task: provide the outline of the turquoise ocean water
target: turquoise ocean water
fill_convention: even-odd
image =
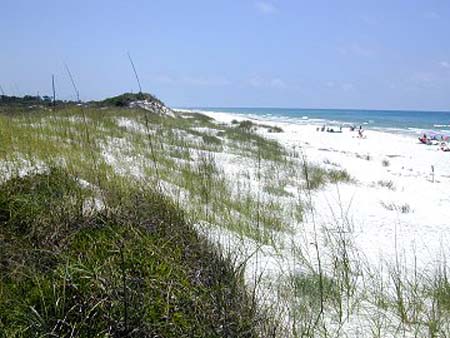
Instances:
[[[425,131],[432,131],[443,134],[450,135],[450,112],[422,111],[400,111],[378,110],[335,109],[306,109],[284,108],[242,108],[206,107],[201,108],[189,108],[201,111],[226,112],[238,114],[250,117],[301,124],[309,123],[320,125],[326,124],[331,125],[353,124],[357,126],[361,125],[366,129],[377,129],[396,133],[419,134]]]

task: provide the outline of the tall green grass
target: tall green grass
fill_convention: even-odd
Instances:
[[[152,189],[121,178],[105,182],[95,189],[84,187],[67,171],[60,169],[50,169],[48,173],[12,178],[0,186],[0,196],[0,336],[13,337],[55,336],[62,337],[102,337],[106,336],[135,337],[257,337],[260,332],[260,314],[244,287],[241,272],[234,269],[230,261],[215,250],[188,224],[182,212],[169,200]],[[100,190],[104,206],[98,210],[86,210],[86,200],[98,194]]]

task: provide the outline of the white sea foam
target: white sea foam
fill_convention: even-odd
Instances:
[[[393,134],[416,135],[424,133],[424,129],[420,128],[404,127],[406,128],[394,127],[383,127],[374,125],[375,121],[373,120],[369,120],[364,122],[336,120],[337,119],[312,118],[308,116],[286,116],[269,113],[261,114],[237,112],[228,112],[208,110],[198,109],[190,109],[192,110],[183,109],[182,111],[203,113],[208,114],[213,114],[210,116],[217,116],[221,114],[234,116],[234,119],[250,119],[268,122],[282,123],[286,123],[299,125],[330,126],[338,127],[340,126],[344,127],[364,125],[366,129],[388,132]]]

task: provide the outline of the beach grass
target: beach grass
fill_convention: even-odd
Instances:
[[[241,272],[234,269],[232,264],[201,237],[187,222],[182,212],[166,197],[154,190],[123,178],[105,181],[94,189],[79,184],[76,178],[62,168],[49,168],[46,173],[11,178],[0,186],[0,240],[2,244],[0,254],[0,330],[5,337],[20,336],[68,336],[186,337],[194,335],[200,337],[256,337],[260,334],[257,321],[261,321],[256,306],[244,286]],[[101,206],[96,209],[94,204],[87,204],[93,197],[101,199]]]
[[[181,336],[190,330],[198,336],[338,337],[349,326],[379,338],[402,332],[407,336],[445,337],[450,321],[448,268],[445,263],[437,264],[438,269],[410,274],[400,259],[394,268],[381,261],[382,271],[374,270],[354,247],[350,222],[335,219],[329,224],[315,224],[313,196],[326,187],[358,184],[345,168],[329,163],[319,164],[308,161],[300,148],[288,149],[264,136],[270,127],[249,121],[224,124],[198,113],[175,112],[175,117],[151,113],[142,109],[67,107],[55,111],[11,112],[0,114],[0,151],[2,230],[2,262],[9,264],[2,279],[0,312],[6,317],[1,324],[11,337],[28,328],[44,334],[58,329],[61,335],[74,329],[88,336],[101,331],[105,322],[116,322],[110,332],[119,335],[135,327],[137,333],[156,332],[163,336]],[[217,228],[227,241],[212,246],[196,233],[199,229],[207,233]],[[414,212],[407,203],[382,202],[387,210],[406,214]],[[280,266],[281,276],[263,278],[269,260]],[[307,224],[314,224],[314,232],[310,238],[300,230]],[[393,181],[379,181],[376,185],[393,190]],[[181,262],[186,258],[184,249],[193,251],[185,267]],[[138,309],[141,298],[153,304]],[[203,278],[213,278],[214,291]],[[74,297],[73,303],[61,304],[68,296]],[[263,289],[276,298],[260,296]],[[263,316],[270,312],[274,322]],[[360,158],[371,160],[369,155]]]

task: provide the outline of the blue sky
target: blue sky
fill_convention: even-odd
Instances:
[[[450,1],[446,0],[366,0],[313,1],[291,0],[146,0],[98,1],[0,0],[0,84],[7,94],[50,93],[51,74],[56,74],[58,97],[74,98],[64,64],[70,67],[83,99],[95,99],[137,89],[127,56],[128,50],[132,55],[145,90],[154,93],[171,106],[245,106],[450,110]]]

